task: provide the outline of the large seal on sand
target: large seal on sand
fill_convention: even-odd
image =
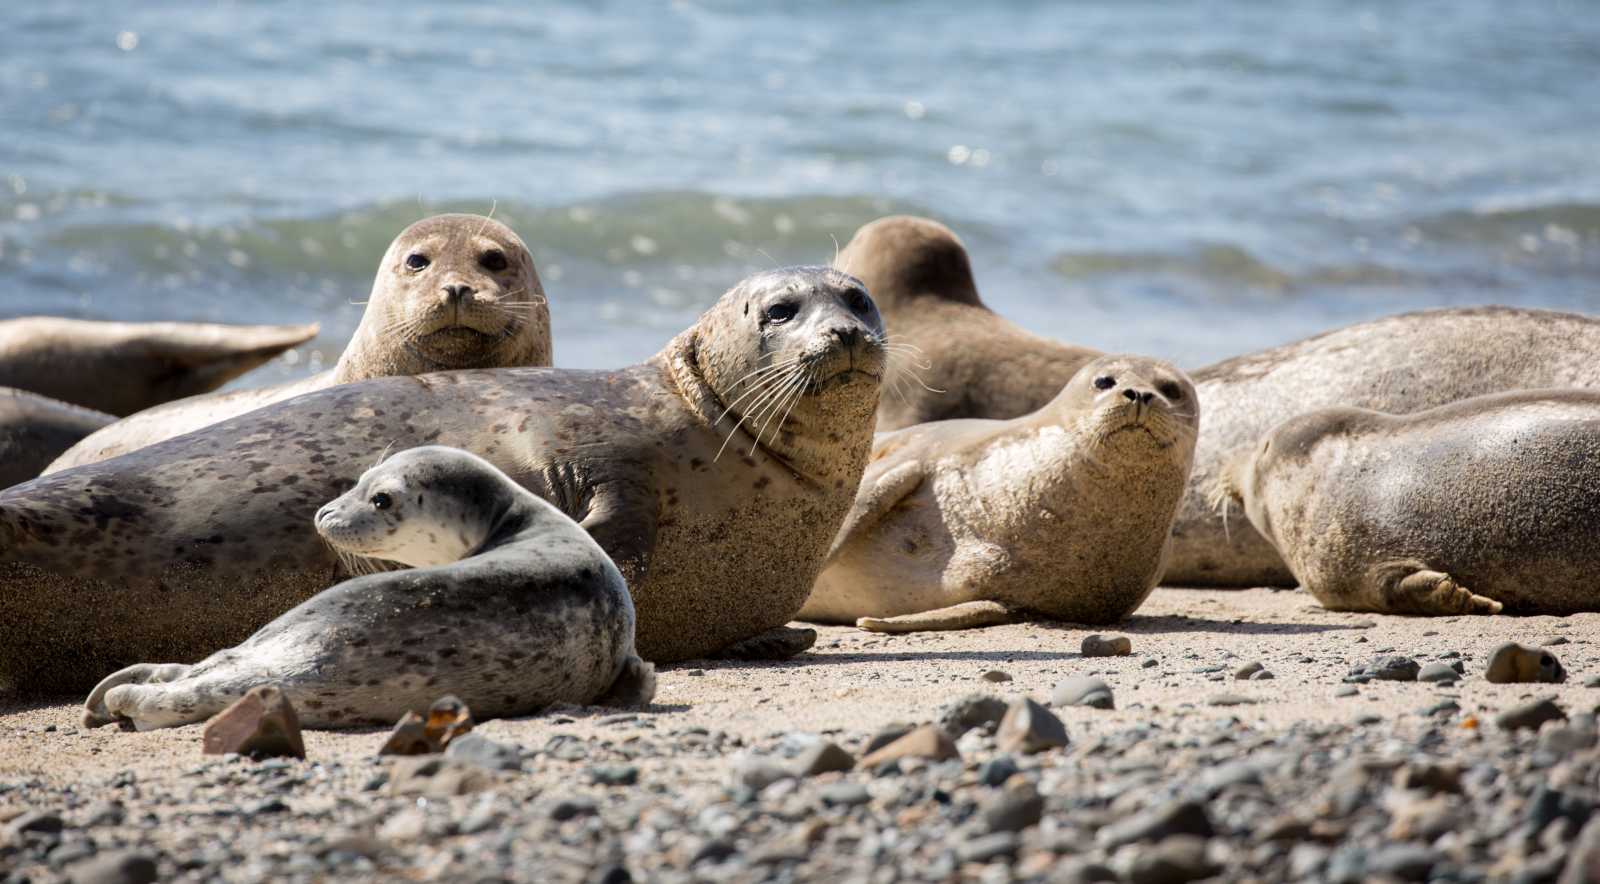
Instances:
[[[34,478],[58,455],[89,434],[114,422],[114,416],[20,390],[0,387],[0,489]]]
[[[311,528],[311,515],[389,448],[443,444],[477,453],[581,524],[614,560],[630,585],[638,617],[638,651],[647,660],[670,661],[723,651],[784,624],[799,611],[852,499],[866,463],[885,356],[880,317],[860,283],[826,267],[759,273],[736,286],[647,363],[611,372],[528,369],[446,372],[337,385],[118,458],[46,476],[0,493],[0,679],[31,692],[87,689],[83,676],[149,660],[191,661],[236,643],[336,579],[336,559]]]
[[[449,213],[417,221],[394,238],[381,262],[361,322],[335,367],[305,379],[262,388],[192,398],[138,414],[84,440],[50,466],[48,473],[110,458],[306,392],[372,378],[461,369],[551,365],[551,346],[548,305],[532,258],[522,240],[505,225],[482,216]]]
[[[1404,416],[1350,408],[1319,410],[1287,420],[1225,470],[1220,490],[1244,507],[1252,525],[1276,547],[1299,582],[1329,608],[1403,614],[1445,615],[1507,612],[1557,615],[1600,610],[1600,591],[1593,576],[1600,567],[1600,539],[1593,522],[1600,509],[1600,391],[1534,389],[1479,397]]]
[[[1174,526],[1173,551],[1164,583],[1171,585],[1292,585],[1295,580],[1273,548],[1235,511],[1230,522],[1208,499],[1226,463],[1250,451],[1273,426],[1293,416],[1324,407],[1351,406],[1393,413],[1410,413],[1475,396],[1517,389],[1564,387],[1600,388],[1600,320],[1569,313],[1493,307],[1408,313],[1360,324],[1200,369],[1192,374],[1205,415],[1190,486]]]
[[[219,652],[192,666],[139,664],[114,674],[95,687],[86,704],[85,723],[91,727],[120,720],[142,730],[204,721],[262,683],[282,688],[307,725],[332,727],[391,722],[408,711],[423,713],[441,693],[455,694],[483,718],[527,714],[556,702],[587,704],[605,696],[611,705],[642,705],[654,694],[654,668],[634,655],[635,614],[623,577],[598,545],[566,515],[519,486],[483,459],[454,448],[420,447],[401,453],[363,475],[355,488],[317,511],[316,528],[339,552],[397,562],[416,568],[358,577],[326,590],[275,620],[237,647]]]
[[[930,421],[964,418],[1009,419],[1032,413],[1049,404],[1081,367],[1099,354],[1095,350],[1058,343],[1032,334],[991,311],[979,297],[966,250],[955,234],[939,222],[912,216],[890,216],[861,227],[838,256],[834,266],[864,281],[882,312],[896,360],[911,363],[911,372],[895,371],[881,403],[877,426],[883,432]]]
[[[0,322],[0,384],[121,417],[170,401],[210,391],[317,335],[317,326],[252,326],[169,322],[151,323],[106,322],[48,317],[28,317]]]
[[[855,623],[871,630],[900,632],[988,625],[1028,616],[1102,625],[1123,618],[1144,601],[1160,577],[1170,526],[1191,469],[1198,417],[1193,387],[1184,374],[1168,364],[1131,356],[1105,356],[1088,363],[1042,410],[1011,421],[968,420],[935,422],[879,436],[855,503],[800,616],[806,620]]]

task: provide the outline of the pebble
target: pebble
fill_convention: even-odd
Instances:
[[[1191,835],[1207,839],[1216,833],[1204,805],[1198,801],[1184,800],[1166,804],[1104,827],[1098,832],[1097,839],[1108,848],[1113,849],[1128,843],[1159,841],[1173,835]]]
[[[996,744],[1002,751],[1031,753],[1067,746],[1069,742],[1065,727],[1061,720],[1045,707],[1029,698],[1023,697],[1016,700],[1009,706],[996,734]]]
[[[387,789],[397,795],[420,795],[428,797],[448,797],[480,791],[489,787],[492,783],[487,773],[481,767],[448,761],[441,756],[396,759],[391,770]]]
[[[594,800],[586,796],[571,796],[557,801],[549,807],[548,815],[551,820],[562,822],[579,817],[594,816],[599,810]]]
[[[71,884],[151,884],[158,880],[158,866],[154,858],[142,852],[127,850],[117,850],[106,852],[87,860],[73,864],[67,870],[67,876]]]
[[[1259,662],[1251,662],[1235,670],[1233,676],[1235,680],[1248,680],[1258,673],[1265,671],[1264,665]]]
[[[61,817],[53,813],[30,811],[12,819],[6,826],[7,840],[16,841],[19,837],[31,834],[54,835],[63,831],[65,823]]]
[[[1141,667],[1146,669],[1155,668],[1159,665],[1159,661],[1155,658],[1146,658],[1141,663]]]
[[[958,739],[970,729],[982,728],[991,733],[1007,712],[1007,703],[1002,699],[988,694],[974,693],[963,696],[944,707],[938,720],[938,725],[952,740]]]
[[[1558,884],[1592,884],[1600,879],[1600,815],[1594,815],[1580,832],[1572,846],[1567,860],[1558,880]]]
[[[1255,698],[1242,695],[1225,693],[1211,696],[1206,701],[1208,705],[1214,706],[1225,707],[1254,704],[1258,702]]]
[[[980,784],[987,786],[1001,786],[1012,776],[1018,773],[1019,769],[1012,756],[1003,754],[985,761],[980,767],[978,773],[978,780]]]
[[[1538,730],[1545,722],[1565,720],[1567,717],[1563,709],[1551,698],[1542,698],[1514,706],[1496,715],[1494,720],[1497,726],[1505,730],[1527,729]]]
[[[979,812],[984,828],[990,832],[1002,831],[1019,832],[1040,822],[1045,808],[1045,802],[1031,782],[1022,781],[1007,786],[987,802]]]
[[[758,792],[776,782],[794,777],[796,774],[788,768],[765,757],[752,756],[743,760],[737,767],[735,773],[736,780],[745,787]]]
[[[1249,680],[1259,681],[1262,680],[1270,680],[1275,679],[1275,675],[1271,670],[1262,669],[1262,670],[1255,672],[1250,676]]]
[[[1438,662],[1431,662],[1422,666],[1417,675],[1417,681],[1431,683],[1452,683],[1460,680],[1461,674],[1457,670],[1446,664]]]
[[[1075,676],[1064,679],[1056,685],[1052,693],[1052,705],[1059,707],[1076,706],[1084,706],[1100,709],[1113,709],[1115,704],[1112,689],[1103,679],[1093,677]]]
[[[1136,852],[1128,865],[1126,879],[1131,884],[1182,884],[1215,876],[1222,868],[1208,858],[1206,839],[1191,835],[1175,835],[1164,839],[1154,847]]]
[[[1541,647],[1550,647],[1570,644],[1570,640],[1564,636],[1556,635],[1542,639],[1537,643]]]
[[[589,769],[590,779],[594,784],[608,786],[631,786],[637,784],[639,777],[639,769],[633,765],[596,765]]]
[[[1410,682],[1417,679],[1421,665],[1411,658],[1397,655],[1387,655],[1351,670],[1347,680],[1357,681],[1378,680]]]
[[[1585,687],[1594,688],[1600,688],[1600,675],[1596,675],[1586,679],[1583,683]]]
[[[1430,716],[1442,714],[1453,714],[1460,711],[1461,707],[1458,702],[1452,699],[1444,699],[1420,710],[1420,714],[1426,716]]]
[[[1013,677],[1009,674],[1001,670],[988,670],[981,675],[982,679],[988,682],[995,683],[1001,683],[1013,681]]]
[[[1379,847],[1366,857],[1365,874],[1372,877],[1389,876],[1404,881],[1425,881],[1439,860],[1439,854],[1431,847],[1416,844],[1402,843]]]
[[[939,727],[929,724],[914,729],[890,743],[868,754],[859,761],[860,765],[869,769],[875,769],[886,762],[907,758],[920,758],[936,761],[941,761],[960,758],[960,754],[951,738]]]
[[[1131,655],[1132,651],[1132,640],[1124,636],[1108,636],[1097,634],[1091,634],[1083,639],[1081,645],[1081,654],[1085,657],[1102,657]]]
[[[444,756],[452,761],[474,765],[490,771],[522,771],[521,752],[519,747],[497,742],[478,733],[470,733],[452,740],[445,749]]]
[[[851,807],[871,802],[871,796],[866,787],[860,783],[848,782],[839,782],[824,786],[820,791],[819,796],[823,805],[829,807]]]
[[[1531,648],[1509,641],[1497,647],[1490,654],[1486,663],[1485,678],[1492,683],[1558,683],[1564,681],[1565,673],[1557,658],[1549,652],[1536,648]]]
[[[816,743],[804,750],[794,759],[793,768],[796,776],[804,778],[831,772],[844,772],[854,768],[855,760],[847,751],[832,742],[824,740]]]
[[[1355,684],[1343,684],[1334,689],[1333,696],[1337,698],[1355,696],[1359,694],[1359,690]]]
[[[254,688],[208,721],[202,731],[202,753],[208,755],[238,754],[255,758],[278,757],[305,758],[305,750],[298,719],[292,704],[276,685],[263,685]]]
[[[1002,831],[976,837],[963,842],[956,847],[957,856],[963,863],[987,863],[996,859],[1014,857],[1018,851],[1020,843],[1016,834],[1006,831]]]
[[[379,750],[379,756],[413,756],[433,753],[441,751],[429,738],[424,717],[409,710],[400,718]]]
[[[902,723],[892,723],[879,728],[869,739],[862,750],[864,755],[868,755],[910,733],[916,726]]]

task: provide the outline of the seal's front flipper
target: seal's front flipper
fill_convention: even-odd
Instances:
[[[918,613],[885,618],[861,617],[856,622],[857,627],[868,631],[888,633],[905,633],[923,631],[958,630],[1011,623],[1022,619],[1019,614],[1001,603],[990,601],[974,601]]]
[[[170,683],[187,676],[192,667],[181,664],[135,664],[110,675],[98,683],[85,702],[83,722],[85,728],[95,728],[106,724],[119,723],[129,726],[135,724],[129,718],[108,707],[107,695],[112,689],[127,685],[146,685]]]
[[[1502,610],[1502,603],[1474,593],[1459,584],[1446,573],[1430,569],[1419,561],[1384,563],[1375,568],[1370,576],[1378,601],[1379,609],[1390,613],[1432,616],[1471,614],[1496,614]]]
[[[737,642],[712,655],[712,659],[763,660],[784,660],[789,659],[811,648],[817,637],[816,630],[808,628],[777,627]]]
[[[623,666],[622,670],[605,695],[596,701],[596,705],[611,707],[641,707],[648,706],[655,695],[657,684],[655,666],[635,656],[630,656]]]

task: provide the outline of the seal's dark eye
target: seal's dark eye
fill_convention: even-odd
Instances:
[[[406,267],[414,271],[419,271],[429,266],[430,260],[425,256],[419,253],[411,253],[405,260]]]
[[[1106,390],[1114,387],[1116,382],[1114,377],[1110,376],[1101,376],[1092,381],[1095,388],[1101,390]]]
[[[480,257],[480,264],[483,268],[492,272],[498,272],[506,269],[508,263],[505,254],[501,251],[496,249],[487,251]]]
[[[373,495],[370,499],[371,505],[377,510],[386,510],[392,506],[392,498],[387,494],[381,492]]]
[[[864,315],[869,312],[871,304],[870,298],[866,294],[859,292],[853,292],[849,297],[849,306],[852,311],[859,315]]]
[[[1163,396],[1170,401],[1176,402],[1182,399],[1182,391],[1178,384],[1169,382],[1160,385],[1158,389]]]
[[[783,302],[768,307],[765,312],[766,320],[776,323],[785,322],[795,317],[798,312],[797,306],[791,303]]]

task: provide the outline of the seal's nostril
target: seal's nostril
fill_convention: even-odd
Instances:
[[[861,337],[859,329],[853,328],[834,328],[833,333],[840,343],[849,346],[855,345]]]
[[[453,302],[462,300],[473,294],[475,290],[470,286],[463,284],[450,284],[442,287],[442,291],[445,293],[447,301]]]
[[[1131,389],[1124,389],[1123,396],[1131,401],[1138,401],[1139,397],[1138,393]]]
[[[1154,394],[1148,391],[1140,394],[1140,401],[1147,404],[1153,400]]]

